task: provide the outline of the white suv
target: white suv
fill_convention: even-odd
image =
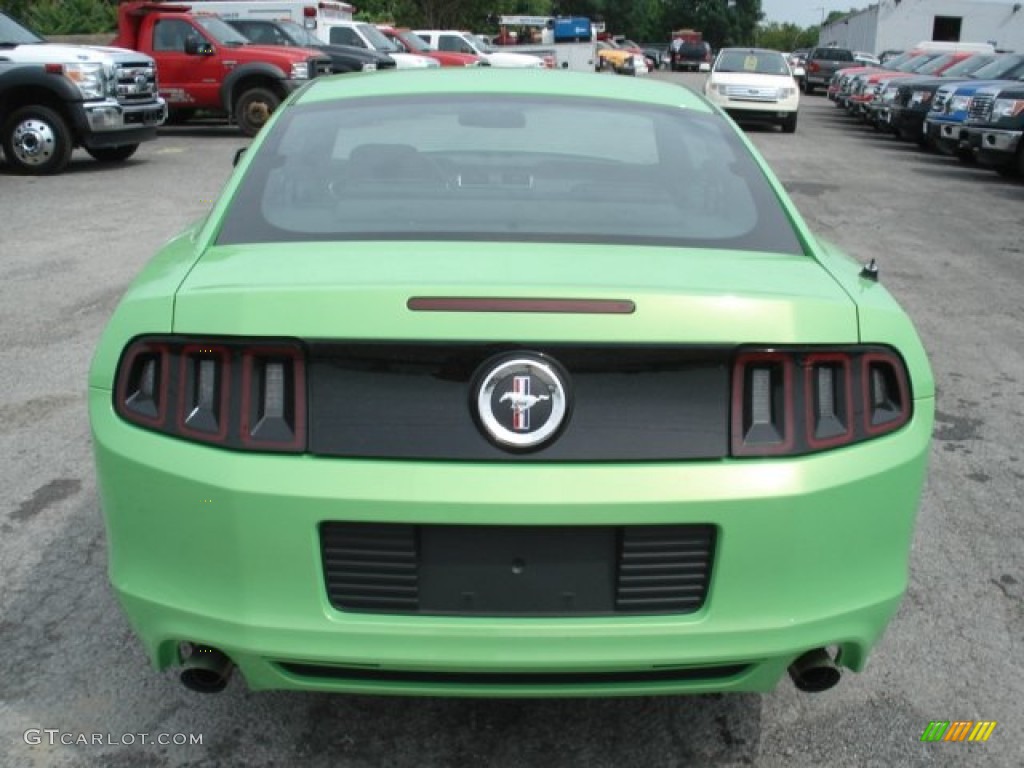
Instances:
[[[785,133],[791,133],[796,130],[799,101],[799,90],[793,73],[784,55],[778,51],[762,49],[725,48],[719,52],[704,86],[704,95],[738,122],[754,122],[780,125]]]
[[[449,30],[415,30],[415,34],[434,48],[440,51],[464,53],[476,55],[489,62],[492,67],[517,68],[546,68],[546,64],[540,57],[527,54],[498,50],[480,38],[469,33]]]

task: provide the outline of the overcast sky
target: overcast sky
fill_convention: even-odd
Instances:
[[[766,22],[776,21],[781,23],[791,22],[803,27],[820,24],[822,17],[822,7],[826,16],[832,11],[847,11],[851,8],[863,8],[868,6],[870,2],[851,2],[851,0],[762,0],[761,4]]]
[[[832,11],[848,12],[851,8],[858,9],[866,8],[878,0],[762,0],[761,4],[766,22],[776,21],[781,23],[791,22],[803,27],[821,24],[823,7],[825,17]],[[1008,5],[1016,0],[994,0]]]

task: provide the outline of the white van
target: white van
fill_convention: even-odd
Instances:
[[[290,20],[299,24],[314,33],[329,21],[351,21],[356,8],[349,3],[325,1],[313,2],[298,0],[193,0],[189,5],[193,13],[212,13],[227,19],[263,19],[276,21]]]

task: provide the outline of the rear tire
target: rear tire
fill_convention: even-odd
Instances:
[[[279,106],[281,99],[272,91],[266,88],[256,87],[242,92],[236,101],[234,107],[233,116],[240,129],[246,136],[254,137],[268,120],[275,109]]]
[[[140,144],[131,144],[111,147],[86,148],[86,150],[95,160],[105,163],[112,163],[123,162],[135,154]]]
[[[24,175],[50,175],[59,173],[65,169],[70,160],[73,148],[70,131],[64,118],[53,109],[43,106],[34,105],[16,109],[4,123],[0,135],[0,139],[7,162],[16,173]]]

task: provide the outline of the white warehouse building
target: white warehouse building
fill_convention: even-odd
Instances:
[[[820,44],[878,53],[889,50],[907,50],[919,42],[928,40],[979,43],[991,42],[1000,50],[1024,52],[1024,0],[880,0],[875,4],[821,27]]]

